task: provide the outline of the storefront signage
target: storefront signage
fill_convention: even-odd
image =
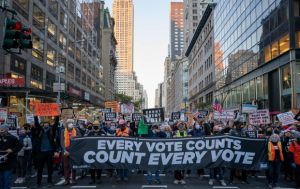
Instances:
[[[0,78],[0,86],[3,87],[24,87],[25,85],[25,79],[23,78]]]
[[[82,94],[80,93],[82,92],[74,88],[69,86],[69,88],[68,93],[72,95],[75,95],[81,97]]]

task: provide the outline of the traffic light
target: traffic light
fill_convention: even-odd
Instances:
[[[7,18],[6,20],[5,33],[2,47],[5,49],[18,48],[19,46],[19,41],[21,34],[22,25],[21,22],[20,22],[15,19],[11,19]]]
[[[32,49],[32,32],[31,28],[30,28],[26,26],[22,26],[20,38],[20,49]]]

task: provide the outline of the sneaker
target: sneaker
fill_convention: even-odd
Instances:
[[[20,184],[20,179],[22,178],[17,178],[14,183],[15,184]]]
[[[183,180],[180,181],[182,185],[185,185],[187,183]]]
[[[187,174],[185,176],[186,178],[190,176],[191,175]]]
[[[25,178],[21,177],[23,178],[20,178],[19,184],[23,184],[25,182]]]
[[[55,185],[51,182],[50,181],[47,185],[48,188],[50,188],[54,186]]]
[[[173,183],[177,185],[179,184],[179,180],[174,180],[174,182]]]
[[[209,181],[209,185],[212,186],[213,184],[213,179],[210,179]]]
[[[224,180],[220,180],[221,185],[223,186],[227,186],[227,185]]]
[[[154,182],[159,185],[161,184],[161,181],[159,180],[155,180]]]
[[[30,176],[32,177],[30,178],[33,178],[37,176],[37,172],[36,172]]]

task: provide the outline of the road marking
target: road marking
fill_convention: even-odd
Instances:
[[[257,176],[257,178],[261,179],[265,179],[267,177],[265,176]]]
[[[26,189],[28,187],[11,187],[11,189]]]
[[[54,185],[57,185],[55,186],[62,185],[65,181],[65,179],[63,179]]]
[[[224,186],[213,186],[214,189],[239,189],[239,187],[231,186],[226,186],[228,187]]]
[[[166,176],[166,174],[159,174],[159,176],[163,176],[162,177]],[[152,176],[155,176],[155,173],[152,173]],[[147,176],[149,174],[144,174],[144,176]]]
[[[147,188],[168,188],[168,186],[166,185],[142,185],[142,189]]]
[[[96,186],[73,186],[70,188],[76,188],[74,189],[79,188],[96,188]]]

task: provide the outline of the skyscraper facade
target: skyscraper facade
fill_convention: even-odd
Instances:
[[[184,27],[183,22],[184,12],[183,8],[184,6],[183,2],[171,2],[170,21],[170,51],[171,61],[172,61],[176,60],[176,56],[179,57],[182,55],[183,43],[183,37],[184,39],[183,33],[183,29]]]

